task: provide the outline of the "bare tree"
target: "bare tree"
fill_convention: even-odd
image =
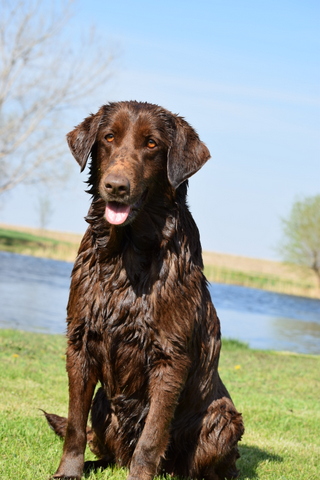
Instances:
[[[313,197],[308,197],[295,202],[287,219],[282,219],[283,231],[284,238],[279,250],[286,262],[295,264],[312,269],[320,282],[320,194]]]
[[[50,180],[65,175],[62,147],[64,140],[64,133],[61,129],[68,108],[75,105],[82,99],[91,94],[110,78],[110,66],[114,57],[99,46],[92,32],[82,43],[71,34],[67,27],[70,23],[71,15],[71,2],[67,0],[43,2],[39,0],[0,0],[0,183],[0,194],[8,191],[22,183],[36,183]]]
[[[50,219],[54,211],[52,206],[51,199],[48,195],[41,195],[38,197],[37,210],[39,218],[39,226],[41,230],[46,230],[50,221]]]

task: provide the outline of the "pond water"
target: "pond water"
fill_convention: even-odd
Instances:
[[[261,290],[237,286],[217,284],[210,284],[210,292],[221,322],[223,338],[234,338],[248,343],[252,348],[282,350],[300,353],[320,354],[320,300],[316,300],[273,293]],[[65,316],[72,264],[70,263],[0,252],[0,328],[8,328],[47,333],[65,333]]]

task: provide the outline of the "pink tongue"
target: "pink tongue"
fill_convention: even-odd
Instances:
[[[105,210],[105,217],[107,221],[111,224],[115,225],[119,225],[125,222],[130,212],[130,206],[116,203],[111,202],[113,203],[108,203]]]

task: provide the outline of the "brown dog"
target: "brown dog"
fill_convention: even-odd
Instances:
[[[220,343],[220,325],[208,291],[203,269],[199,233],[186,204],[187,181],[209,158],[209,151],[189,124],[183,119],[156,105],[134,102],[122,102],[104,105],[97,113],[87,118],[68,135],[68,143],[75,158],[83,171],[90,153],[92,158],[88,183],[93,199],[87,218],[89,226],[83,238],[73,270],[68,309],[68,328],[67,368],[69,379],[69,419],[46,413],[49,423],[57,433],[65,438],[62,460],[54,477],[80,479],[83,469],[86,440],[98,458],[97,466],[117,465],[129,467],[129,480],[149,480],[161,472],[199,479],[216,480],[235,478],[238,474],[235,464],[238,455],[237,444],[244,430],[241,415],[236,410],[218,374]],[[91,408],[92,430],[86,428]],[[101,386],[92,399],[98,381]]]

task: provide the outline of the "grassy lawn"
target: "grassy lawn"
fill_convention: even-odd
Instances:
[[[320,381],[320,357],[251,350],[239,342],[224,341],[220,365],[221,375],[230,392],[237,407],[243,413],[246,430],[241,446],[241,458],[237,465],[242,469],[240,479],[283,480],[318,480],[320,469],[320,414],[319,403]],[[66,416],[67,402],[67,381],[64,356],[65,340],[62,336],[46,335],[0,329],[0,357],[1,361],[0,382],[0,476],[1,480],[44,480],[55,471],[61,454],[62,443],[47,426],[40,409]],[[123,469],[108,470],[83,477],[92,480],[125,480],[127,471]],[[87,458],[93,458],[88,453]]]

